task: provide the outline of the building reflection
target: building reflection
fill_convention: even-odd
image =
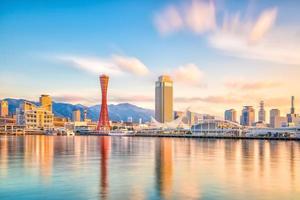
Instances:
[[[7,176],[8,160],[8,138],[9,137],[5,136],[0,140],[0,167],[1,165],[0,170],[0,176],[2,177]]]
[[[34,137],[29,136],[31,137],[26,137],[24,138],[25,142],[24,147],[24,167],[30,170],[32,165],[37,165],[39,170],[40,177],[45,181],[50,181],[50,178],[52,174],[53,163],[54,149],[54,139],[53,137],[41,136],[32,136]]]
[[[155,165],[156,169],[155,174],[156,172],[156,184],[157,190],[161,199],[171,199],[172,191],[173,168],[172,141],[174,140],[167,138],[156,139]]]
[[[103,136],[105,137],[100,137],[100,155],[101,153],[100,168],[101,173],[100,176],[100,199],[108,199],[108,193],[109,183],[108,178],[109,180],[109,174],[108,167],[110,146],[111,141],[110,137]]]

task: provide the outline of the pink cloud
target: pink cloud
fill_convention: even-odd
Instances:
[[[270,81],[253,81],[247,80],[249,81],[226,81],[224,85],[228,88],[232,89],[249,90],[254,90],[267,89],[274,88],[282,86],[282,83]]]
[[[190,85],[200,85],[202,82],[204,73],[194,64],[192,63],[188,63],[190,64],[183,65],[177,68],[172,72],[172,76],[174,80],[174,81]]]

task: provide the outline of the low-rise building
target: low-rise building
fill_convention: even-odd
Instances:
[[[65,123],[69,122],[69,119],[68,118],[60,117],[54,117],[53,123],[54,127],[61,127],[61,128],[65,126]]]

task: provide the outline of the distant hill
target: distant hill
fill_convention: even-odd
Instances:
[[[138,122],[140,118],[144,121],[142,122],[150,121],[152,115],[154,117],[154,110],[142,108],[132,104],[126,103],[116,104],[116,105],[112,104],[108,106],[110,120],[115,121],[127,121],[128,117],[132,117],[134,122]],[[53,112],[55,116],[66,117],[72,119],[72,112],[77,109],[81,110],[81,115],[83,119],[84,110],[87,109],[87,114],[88,118],[92,119],[92,121],[97,121],[99,117],[100,105],[97,105],[89,107],[82,105],[78,104],[74,105],[73,104],[65,103],[53,102]],[[3,100],[7,100],[9,105],[9,112],[13,115],[16,111],[16,107],[17,109],[24,99],[17,99],[7,98]],[[29,101],[37,105],[40,103]]]

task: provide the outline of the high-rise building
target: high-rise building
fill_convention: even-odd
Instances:
[[[270,127],[275,128],[275,118],[280,117],[280,110],[278,109],[271,109],[270,112]]]
[[[226,110],[224,114],[224,116],[225,120],[235,122],[237,122],[237,117],[236,110],[234,109],[228,109],[230,110]]]
[[[41,106],[38,106],[30,102],[24,101],[17,110],[16,115],[17,113],[17,124],[25,126],[26,129],[38,129],[45,130],[52,129],[53,127],[53,120],[54,116],[52,112],[47,109],[50,107],[44,107],[40,102]],[[52,101],[51,104],[52,106]]]
[[[294,114],[295,114],[294,101],[294,96],[292,96],[291,99],[291,112],[289,113]]]
[[[81,112],[78,108],[77,110],[74,110],[72,114],[72,118],[74,122],[80,122],[81,120]]]
[[[52,101],[51,96],[47,95],[41,95],[40,100],[40,106],[49,111],[52,112]]]
[[[164,76],[160,76],[158,81],[156,81],[155,92],[155,119],[160,122],[162,123],[169,122],[173,120],[173,82],[169,76],[163,75]]]
[[[102,94],[102,100],[100,114],[98,122],[97,129],[98,131],[102,130],[106,131],[110,130],[109,117],[108,113],[107,98],[107,91],[109,78],[108,76],[103,74],[98,78],[100,78],[100,82]]]
[[[300,119],[299,115],[295,113],[294,101],[295,99],[293,95],[291,98],[291,109],[289,114],[287,114],[287,120],[290,126],[291,124],[291,126],[295,125],[296,122],[298,124],[300,120]]]
[[[133,122],[133,118],[132,117],[128,117],[127,120],[127,122],[132,123]]]
[[[244,106],[243,110],[242,111],[241,119],[240,120],[240,124],[246,126],[252,126],[255,121],[255,111],[253,107],[251,106]]]
[[[265,114],[264,103],[264,101],[260,101],[260,107],[258,115],[258,121],[264,123],[266,120],[266,114],[265,116],[266,112]]]
[[[3,99],[0,103],[0,117],[7,117],[9,113],[8,106],[8,102],[4,100]]]

